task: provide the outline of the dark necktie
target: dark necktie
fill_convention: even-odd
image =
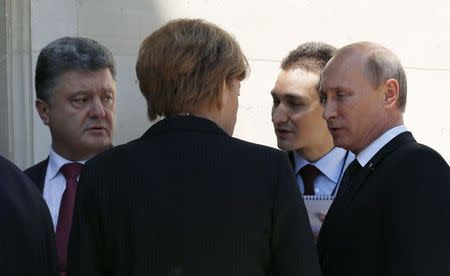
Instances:
[[[299,173],[303,180],[304,186],[304,195],[315,195],[314,182],[317,176],[321,173],[319,169],[313,165],[309,164],[308,164],[301,169],[300,169]]]
[[[63,165],[60,170],[66,179],[66,188],[63,194],[61,201],[59,212],[58,221],[56,229],[56,244],[58,260],[58,269],[61,276],[66,276],[67,254],[67,248],[70,232],[72,222],[72,218],[73,210],[77,188],[77,179],[80,173],[83,164],[77,163],[68,163]]]
[[[361,169],[362,168],[357,159],[354,159],[349,165],[345,171],[340,183],[339,188],[337,192],[337,197],[341,197],[343,195],[349,190],[350,184],[352,180],[358,173]]]

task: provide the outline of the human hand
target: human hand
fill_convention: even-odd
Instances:
[[[326,214],[321,213],[317,213],[317,216],[321,223],[323,223],[324,219],[325,219]],[[317,240],[321,226],[321,224],[318,230],[317,228],[315,232],[313,229],[313,233],[315,241],[317,242]]]
[[[317,215],[320,221],[323,223],[323,222],[325,219],[326,214],[320,213],[317,214]]]

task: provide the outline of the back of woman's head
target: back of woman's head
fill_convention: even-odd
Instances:
[[[214,24],[198,19],[179,19],[170,22],[154,32],[143,41],[140,48],[136,65],[136,71],[140,89],[147,101],[149,120],[153,120],[160,116],[169,116],[184,112],[193,112],[198,107],[219,102],[224,81],[229,81],[234,78],[243,79],[247,76],[248,64],[237,42],[231,35]]]

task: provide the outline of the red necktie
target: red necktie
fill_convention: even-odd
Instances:
[[[313,165],[309,164],[308,164],[301,169],[300,169],[299,173],[301,176],[303,180],[304,186],[304,195],[315,195],[314,182],[317,176],[321,173],[319,169]]]
[[[67,249],[69,238],[72,221],[73,210],[77,188],[77,179],[80,173],[83,164],[77,163],[68,163],[63,165],[60,170],[66,179],[66,188],[63,194],[61,201],[59,212],[58,221],[56,229],[56,244],[58,260],[58,269],[61,276],[66,276],[67,254]]]

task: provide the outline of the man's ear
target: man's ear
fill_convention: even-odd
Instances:
[[[385,89],[384,93],[385,99],[384,104],[385,102],[385,108],[389,109],[398,108],[399,89],[399,85],[397,80],[393,79],[388,79],[385,83]]]
[[[49,104],[44,101],[40,99],[36,99],[35,104],[36,109],[40,117],[45,125],[48,125],[49,123]]]

